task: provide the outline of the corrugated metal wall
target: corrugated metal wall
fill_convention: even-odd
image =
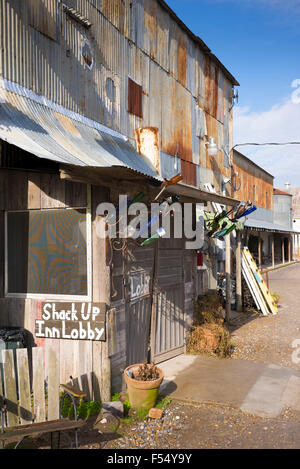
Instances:
[[[273,199],[274,222],[274,223],[293,230],[293,224],[292,203],[292,197],[289,195],[273,194]]]
[[[250,200],[259,207],[269,210],[273,210],[273,177],[265,172],[242,155],[237,152],[234,152],[234,162],[233,160],[234,171],[238,173],[240,181],[240,190],[235,195],[238,199],[245,201]],[[253,200],[253,189],[255,185],[255,200]]]
[[[82,114],[126,135],[134,142],[135,138],[134,132],[137,127],[152,126],[158,127],[160,132],[160,144],[162,152],[174,156],[178,154],[182,159],[227,175],[227,168],[223,166],[222,145],[230,147],[231,107],[232,86],[217,63],[205,53],[156,0],[64,0],[67,5],[77,10],[82,16],[92,22],[90,29],[71,18],[55,0],[35,0],[34,16],[28,2],[26,8],[19,0],[0,0],[0,35],[2,46],[0,57],[0,75],[6,79],[19,84],[71,110]],[[204,116],[207,122],[208,135],[216,139],[220,150],[218,166],[213,168],[210,159],[206,157],[204,142],[194,130],[194,125],[199,106],[205,110]],[[128,113],[127,79],[128,75],[143,86],[143,118]],[[86,47],[94,61],[90,70],[84,60],[82,46]],[[116,91],[112,98],[107,91],[107,80],[112,80]],[[41,20],[45,17],[51,18],[51,22],[46,24]]]

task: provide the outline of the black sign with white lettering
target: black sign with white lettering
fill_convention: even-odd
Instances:
[[[39,338],[53,338],[62,339],[81,340],[106,341],[106,303],[88,303],[86,302],[74,303],[46,302],[42,304],[42,311],[41,318],[35,320],[35,335]]]

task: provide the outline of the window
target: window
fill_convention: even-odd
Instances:
[[[89,227],[90,219],[87,215],[86,209],[50,209],[48,210],[12,211],[6,213],[6,294],[13,296],[47,295],[52,297],[57,295],[64,296],[76,296],[85,297],[89,295],[88,289],[89,279],[89,267],[88,263],[90,246]]]
[[[142,97],[143,95],[142,90],[142,86],[137,83],[134,81],[129,77],[128,78],[128,112],[137,116],[141,118],[143,117],[142,106]]]

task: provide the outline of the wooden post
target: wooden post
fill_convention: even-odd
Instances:
[[[269,284],[269,280],[268,271],[266,271],[266,281],[268,290],[270,290]]]
[[[275,267],[275,256],[274,243],[275,245],[274,239],[274,235],[273,233],[272,240],[272,267]]]
[[[285,258],[284,247],[284,239],[283,237],[281,241],[282,245],[282,264],[286,263],[285,262]]]
[[[291,238],[289,235],[288,244],[288,262],[291,262]]]
[[[150,334],[150,358],[152,364],[154,362],[155,346],[155,320],[156,306],[158,291],[158,267],[159,245],[159,241],[156,241],[154,248],[154,255],[153,276],[152,299],[151,311]]]
[[[258,257],[259,269],[261,269],[262,261],[261,243],[261,239],[259,234],[258,241]]]
[[[105,232],[105,225],[103,217],[96,216],[96,209],[98,204],[103,201],[108,199],[107,189],[93,185],[92,198],[91,202],[91,188],[88,186],[89,205],[92,205],[92,213],[93,219],[92,230],[92,241],[93,253],[92,262],[93,282],[92,286],[93,292],[93,302],[105,302],[109,310],[110,300],[110,267],[107,262],[108,253],[107,252],[106,240],[103,233]],[[110,358],[108,352],[108,344],[109,336],[105,342],[100,342],[96,341],[92,342],[93,374],[93,390],[94,400],[100,400],[103,402],[107,402],[111,400],[111,369]]]
[[[226,260],[225,264],[226,286],[226,313],[225,318],[226,322],[230,322],[231,308],[231,259],[230,238],[230,234],[228,234],[225,239],[226,239]]]
[[[241,312],[243,308],[242,307],[242,278],[241,257],[241,232],[240,230],[236,230],[236,281],[236,307],[238,312]]]

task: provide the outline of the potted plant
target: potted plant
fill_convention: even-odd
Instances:
[[[129,401],[133,409],[140,410],[149,410],[155,406],[158,395],[159,389],[164,377],[163,371],[155,365],[147,364],[135,364],[128,367],[124,370],[124,376],[128,391]]]

